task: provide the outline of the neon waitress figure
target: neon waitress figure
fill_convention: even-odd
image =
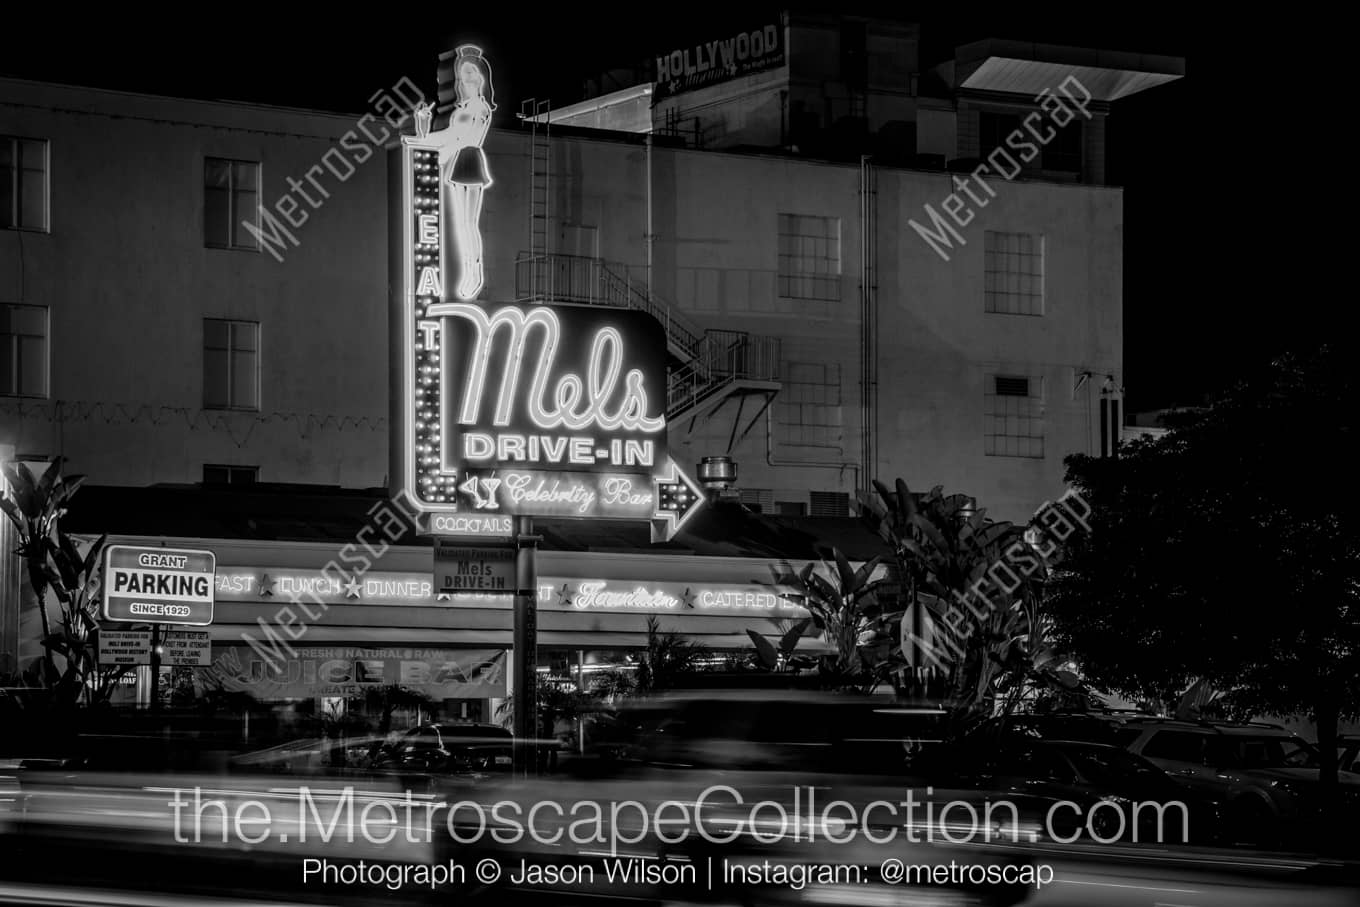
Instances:
[[[448,129],[451,140],[451,154],[446,165],[445,178],[450,188],[452,224],[460,261],[460,268],[456,294],[461,300],[474,300],[484,285],[481,235],[479,221],[484,190],[493,183],[482,146],[490,127],[492,114],[496,108],[490,68],[479,47],[464,44],[457,49],[455,68],[457,99],[451,114]]]

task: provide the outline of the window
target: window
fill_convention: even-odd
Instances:
[[[849,496],[842,492],[810,491],[810,514],[815,517],[846,517],[850,515]]]
[[[985,312],[1042,316],[1044,309],[1044,237],[1028,234],[986,231],[984,238],[985,294]]]
[[[807,516],[807,504],[803,502],[776,501],[776,515],[799,516]]]
[[[781,369],[783,389],[775,401],[776,437],[784,445],[842,450],[843,434],[840,364],[835,363],[785,361]]]
[[[6,136],[0,136],[0,228],[18,229],[44,232],[48,230],[48,143],[43,140]]]
[[[205,245],[212,248],[259,250],[258,237],[246,228],[247,223],[258,227],[259,163],[207,157],[205,161],[204,179]]]
[[[988,378],[984,399],[985,421],[984,443],[986,455],[1039,458],[1044,457],[1043,408],[1042,380],[1035,377],[1008,375],[995,375]]]
[[[1056,134],[1045,144],[1041,148],[1040,164],[1042,170],[1080,173],[1082,162],[1082,124],[1076,119],[1061,128],[1054,123],[1053,128]]]
[[[866,84],[867,74],[868,39],[866,23],[861,21],[850,21],[841,23],[841,34],[840,41],[842,78],[845,84],[852,89],[863,90]]]
[[[258,410],[260,401],[259,380],[259,324],[254,322],[204,319],[204,406],[213,409],[233,409]]]
[[[0,396],[48,397],[48,350],[49,316],[47,307],[30,305],[0,304]]]
[[[997,147],[1006,147],[1010,156],[1023,166],[1015,151],[1006,146],[1006,139],[1014,132],[1021,129],[1022,117],[1017,114],[1007,114],[983,111],[979,115],[979,156],[985,160]],[[1005,167],[1010,168],[1015,164],[1003,163]],[[1004,155],[1000,160],[1005,162]],[[1026,141],[1030,136],[1026,135]]]
[[[217,485],[238,484],[255,484],[258,479],[258,466],[241,466],[210,464],[205,464],[203,468],[203,484]]]
[[[1206,746],[1208,735],[1192,732],[1170,731],[1158,731],[1146,744],[1141,755],[1149,759],[1160,759],[1204,765],[1206,762]]]
[[[837,301],[841,298],[840,277],[840,224],[838,218],[807,216],[781,213],[778,217],[778,292],[781,298]]]

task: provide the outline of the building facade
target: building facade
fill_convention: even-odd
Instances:
[[[1119,383],[1122,341],[1121,194],[1118,188],[1027,180],[1000,183],[966,215],[939,222],[960,191],[949,173],[667,147],[638,136],[503,129],[485,142],[495,179],[483,203],[487,300],[550,299],[647,308],[665,319],[678,344],[672,366],[671,446],[690,468],[706,454],[734,457],[749,504],[768,510],[848,514],[851,495],[874,477],[964,491],[1006,518],[1021,519],[1061,489],[1063,455],[1099,449],[1095,407],[1105,377]],[[383,150],[408,123],[407,106],[350,117],[167,99],[9,81],[0,84],[0,134],[7,146],[15,228],[0,231],[0,303],[6,308],[6,385],[0,401],[0,432],[22,457],[63,456],[94,481],[121,484],[237,479],[373,487],[387,477],[387,162]]]

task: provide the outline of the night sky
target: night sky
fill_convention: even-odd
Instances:
[[[964,12],[942,17],[940,4],[835,5],[830,8],[923,23],[922,62],[929,65],[947,58],[953,46],[989,36],[1186,57],[1186,78],[1118,102],[1110,118],[1109,180],[1125,188],[1125,379],[1129,411],[1196,402],[1241,371],[1244,364],[1325,336],[1328,306],[1314,303],[1302,275],[1313,271],[1306,225],[1279,224],[1261,212],[1280,190],[1263,190],[1261,173],[1305,163],[1280,158],[1286,137],[1269,139],[1270,121],[1289,123],[1291,86],[1278,65],[1263,66],[1260,44],[1281,41],[1281,23],[1226,21],[1210,12],[1187,13],[1188,3],[1114,8],[1125,16],[1094,21],[1092,4],[1023,16],[1011,7],[994,13],[969,5]],[[0,19],[0,74],[125,90],[362,113],[372,95],[407,76],[433,97],[438,51],[462,40],[482,43],[495,66],[501,125],[510,125],[523,97],[550,98],[556,106],[580,99],[583,77],[612,67],[635,65],[655,51],[672,49],[778,8],[752,4],[561,4],[541,12],[492,2],[464,16],[456,4],[445,14],[416,5],[397,18],[378,19],[369,11],[352,19],[338,8],[309,15],[196,7],[151,29],[123,18],[67,12],[49,19]]]

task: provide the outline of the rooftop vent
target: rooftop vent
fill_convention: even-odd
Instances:
[[[704,488],[713,493],[721,500],[740,500],[740,493],[735,487],[737,476],[737,465],[731,458],[724,456],[709,456],[701,459],[698,468],[698,478]]]

